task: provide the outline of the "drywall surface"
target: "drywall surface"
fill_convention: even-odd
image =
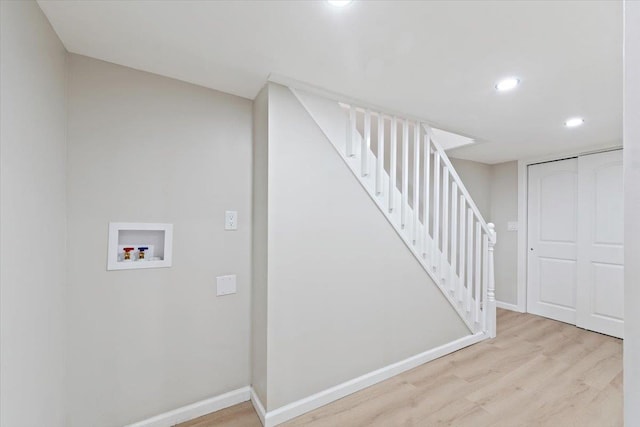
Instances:
[[[473,161],[453,158],[450,158],[452,164],[485,220],[490,223],[489,218],[491,210],[491,175],[492,169],[491,165]]]
[[[640,205],[640,25],[640,3],[627,0],[624,4],[625,17],[624,36],[624,126],[623,134],[624,142],[625,234],[625,293],[624,370],[625,425],[631,426],[636,425],[640,419],[640,363],[640,313],[636,305],[640,299],[640,265],[638,261],[640,256]]]
[[[69,307],[70,340],[69,357],[70,427],[124,425],[248,385],[250,373],[250,305],[252,101],[181,82],[76,55],[70,55],[68,149]],[[108,222],[166,222],[174,224],[173,267],[163,269],[106,271]],[[215,277],[228,274],[237,274],[237,294],[216,298]],[[224,210],[238,210],[238,231],[224,231]]]
[[[496,300],[517,305],[517,260],[518,250],[517,231],[508,231],[507,223],[511,221],[517,222],[518,218],[518,166],[517,161],[491,165],[491,198],[489,220],[495,224],[498,240],[494,250]]]
[[[1,1],[0,6],[0,90],[1,94],[0,175],[0,421],[1,427],[65,426],[65,370],[66,225],[66,51],[37,4],[32,1]]]
[[[255,99],[253,105],[253,161],[252,246],[252,307],[251,358],[252,362],[251,383],[256,394],[264,405],[267,400],[267,313],[268,295],[267,288],[268,280],[267,275],[268,235],[267,231],[268,181],[268,86],[265,86]]]
[[[390,364],[465,336],[470,332],[344,163],[340,156],[293,94],[283,86],[269,85],[269,169],[268,238],[269,244],[268,271],[268,410],[274,409]]]

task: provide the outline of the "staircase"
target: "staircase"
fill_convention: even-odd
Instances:
[[[493,249],[496,242],[495,225],[486,223],[443,149],[434,138],[434,130],[426,123],[418,119],[402,117],[348,103],[314,96],[292,87],[292,91],[329,139],[345,162],[421,265],[427,272],[472,332],[493,338],[496,334],[496,310],[494,288],[494,268]]]

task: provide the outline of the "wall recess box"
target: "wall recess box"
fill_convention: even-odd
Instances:
[[[173,225],[156,223],[119,223],[111,222],[109,228],[107,270],[118,270],[172,267],[172,245]],[[125,248],[134,248],[128,251],[128,260],[125,254]]]

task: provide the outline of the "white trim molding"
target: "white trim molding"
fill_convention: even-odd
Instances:
[[[496,301],[496,307],[502,309],[523,313],[525,311],[520,309],[520,307],[516,304],[509,303],[500,301]]]
[[[526,312],[527,274],[527,232],[528,228],[527,209],[527,196],[528,181],[527,177],[528,165],[526,161],[520,160],[518,163],[518,220],[517,243],[517,303],[518,311]]]
[[[126,426],[124,427],[170,427],[182,422],[188,421],[208,414],[240,403],[249,401],[251,396],[251,390],[249,385],[205,400],[204,400],[167,412],[161,414]]]
[[[262,424],[266,427],[273,427],[351,394],[383,381],[401,373],[489,338],[484,332],[463,337],[452,342],[432,349],[379,369],[271,411],[267,413],[263,404],[253,389],[249,386],[244,387],[170,411],[124,426],[128,427],[172,427],[179,423],[188,421],[229,407],[243,402],[250,401],[254,407]]]
[[[250,399],[253,406],[256,411],[261,422],[265,426],[266,424],[266,411],[264,406],[262,402],[253,388],[251,388],[251,392]]]
[[[273,427],[356,392],[378,383],[428,362],[489,338],[489,334],[481,333],[466,336],[449,343],[424,352],[363,375],[289,404],[271,411],[264,413],[264,407],[255,393],[251,395],[251,400],[265,427]]]

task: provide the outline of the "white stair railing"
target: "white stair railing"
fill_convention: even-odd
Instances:
[[[496,334],[496,312],[494,286],[494,269],[493,248],[496,242],[495,225],[486,223],[443,149],[434,139],[430,126],[418,120],[403,118],[343,103],[346,119],[346,144],[336,146],[344,159],[416,257],[473,332],[483,332],[494,338]]]

